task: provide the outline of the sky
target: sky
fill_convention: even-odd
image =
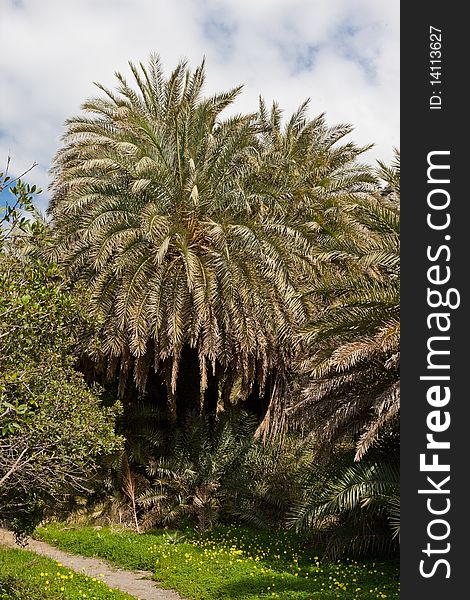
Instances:
[[[86,98],[97,95],[94,80],[114,88],[116,71],[129,75],[128,61],[144,63],[152,52],[158,53],[168,74],[183,57],[193,69],[206,57],[206,94],[244,84],[244,90],[234,105],[235,112],[256,111],[260,94],[270,104],[275,99],[288,117],[306,98],[310,98],[310,117],[325,112],[328,124],[349,123],[355,127],[349,139],[359,144],[375,143],[363,160],[373,165],[377,159],[390,162],[394,147],[399,147],[399,0],[0,0],[0,172],[11,155],[11,174],[16,175],[26,170],[34,162],[39,163],[25,179],[44,188],[39,207],[45,209],[51,160],[59,147],[65,119],[80,112],[80,106]]]

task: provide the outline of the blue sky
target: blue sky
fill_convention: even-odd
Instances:
[[[375,146],[364,158],[372,164],[376,159],[391,160],[394,145],[399,147],[399,2],[390,0],[35,0],[0,0],[0,69],[2,81],[0,104],[0,165],[11,155],[13,173],[24,171],[35,161],[39,163],[27,179],[47,189],[49,165],[59,145],[65,119],[78,112],[83,101],[96,93],[92,82],[97,81],[113,87],[114,71],[128,72],[127,61],[145,61],[151,52],[158,52],[168,72],[184,57],[195,67],[205,55],[207,67],[206,93],[223,90],[243,82],[245,90],[234,106],[236,112],[256,110],[259,94],[270,103],[276,99],[288,116],[307,97],[311,97],[310,116],[326,112],[329,124],[350,122],[356,127],[350,139],[362,144],[374,142]],[[48,199],[45,191],[40,204],[43,209]]]

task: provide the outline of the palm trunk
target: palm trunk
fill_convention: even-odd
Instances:
[[[259,422],[263,420],[269,407],[275,379],[275,373],[270,373],[266,379],[263,393],[261,393],[261,387],[257,379],[254,382],[252,388],[245,402],[245,409],[249,412],[256,416]]]
[[[203,413],[208,417],[212,426],[214,424],[217,412],[218,399],[219,393],[219,379],[216,374],[213,373],[212,369],[209,369],[207,376],[207,386],[204,393]]]
[[[235,377],[233,373],[229,372],[230,373],[226,373],[222,386],[221,393],[221,397],[224,410],[229,410],[231,407],[231,395],[233,387],[235,381]]]
[[[168,402],[168,395],[167,388],[164,376],[160,373],[155,371],[152,366],[149,370],[146,389],[148,401],[156,405],[162,409],[166,409]]]
[[[199,362],[197,350],[186,345],[183,348],[181,354],[176,387],[176,414],[178,424],[183,424],[190,413],[200,414],[200,383],[201,379],[199,366]]]
[[[263,403],[263,398],[258,380],[254,380],[250,393],[248,395],[244,404],[244,407],[246,411],[254,415],[260,422],[264,416]]]

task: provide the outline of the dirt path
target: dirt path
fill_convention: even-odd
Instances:
[[[64,552],[43,542],[30,539],[26,549],[53,559],[76,572],[91,577],[95,577],[104,582],[107,586],[127,593],[141,600],[182,600],[178,594],[172,591],[157,588],[154,582],[149,580],[152,576],[151,572],[139,571],[135,572],[118,569],[99,559],[84,557]],[[0,528],[0,545],[18,548],[11,533]]]

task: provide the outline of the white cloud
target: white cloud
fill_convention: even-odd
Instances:
[[[166,70],[172,69],[181,58],[186,57],[194,67],[205,54],[207,63],[207,92],[225,89],[244,82],[245,88],[235,107],[236,111],[255,110],[260,93],[270,102],[275,98],[289,114],[307,97],[311,97],[311,116],[326,111],[329,124],[348,122],[356,126],[352,138],[360,144],[374,142],[377,146],[365,156],[370,163],[378,158],[389,161],[393,147],[399,143],[399,5],[389,0],[216,0],[24,0],[0,0],[0,71],[2,75],[2,93],[0,101],[0,161],[10,151],[14,166],[19,172],[35,160],[41,164],[30,177],[43,186],[47,185],[50,161],[59,145],[64,119],[78,111],[82,100],[96,93],[91,82],[97,81],[113,87],[115,70],[128,73],[127,61],[146,61],[151,51],[159,52]]]

